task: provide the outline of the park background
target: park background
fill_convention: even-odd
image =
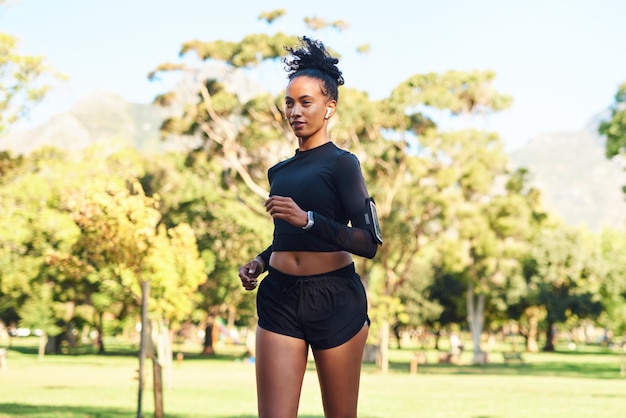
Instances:
[[[1,375],[0,412],[10,416],[119,416],[132,414],[138,385],[155,386],[153,381],[135,381],[140,339],[142,295],[151,324],[155,353],[143,352],[163,365],[167,416],[254,416],[253,358],[254,294],[241,291],[235,268],[270,243],[271,226],[262,210],[268,166],[292,154],[295,144],[281,114],[285,77],[278,57],[304,33],[321,39],[340,54],[347,83],[340,94],[340,111],[330,130],[336,142],[360,156],[368,184],[379,205],[385,242],[374,261],[356,260],[369,293],[373,323],[365,366],[362,411],[365,416],[614,416],[623,398],[626,275],[623,184],[625,57],[618,52],[625,39],[620,2],[462,2],[416,3],[319,2],[307,5],[242,2],[80,2],[4,1],[2,7],[3,77],[1,203],[3,210],[0,285],[1,346],[8,348]],[[310,417],[322,413],[310,375],[301,410]],[[564,384],[567,390],[554,394],[555,384]],[[511,388],[495,397],[493,389]],[[245,398],[235,392],[245,386]]]

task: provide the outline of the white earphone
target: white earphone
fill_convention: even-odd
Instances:
[[[328,119],[330,115],[331,110],[332,109],[328,108],[325,116],[325,119]]]

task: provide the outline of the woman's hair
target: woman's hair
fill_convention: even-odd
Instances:
[[[333,100],[338,100],[338,87],[344,84],[342,73],[337,67],[338,59],[330,55],[320,40],[313,40],[305,36],[300,39],[300,46],[296,49],[289,47],[284,48],[291,54],[284,58],[285,69],[288,73],[288,79],[290,80],[302,75],[312,77],[321,81],[323,85],[323,92],[326,97]]]

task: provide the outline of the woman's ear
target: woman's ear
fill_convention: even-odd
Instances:
[[[334,112],[336,108],[336,103],[334,100],[330,100],[327,104],[327,108],[326,113],[324,117],[324,119],[328,119],[331,117]]]

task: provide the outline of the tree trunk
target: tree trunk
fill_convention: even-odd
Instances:
[[[439,350],[439,345],[441,334],[441,329],[437,329],[434,333],[435,337],[435,350]]]
[[[205,331],[204,341],[202,354],[211,356],[215,354],[213,343],[213,329],[215,325],[215,321],[213,317],[209,317]]]
[[[538,337],[538,318],[537,314],[536,309],[529,315],[529,327],[527,336],[526,347],[529,352],[539,352],[537,339]]]
[[[157,355],[160,371],[164,369],[165,373],[164,382],[165,380],[165,387],[169,390],[171,390],[173,386],[172,367],[173,358],[172,347],[172,336],[168,326],[162,318],[159,324],[157,342],[158,340],[157,351],[158,355]]]
[[[98,312],[98,324],[96,328],[98,334],[97,338],[97,342],[98,354],[104,354],[105,352],[105,348],[103,340],[103,314],[102,312]]]
[[[555,341],[554,322],[548,321],[546,332],[546,342],[543,351],[548,352],[553,352],[555,351],[555,347],[554,343]]]
[[[55,336],[51,336],[47,335],[44,351],[47,353],[61,354],[61,345],[63,337],[63,333],[60,334]]]
[[[137,418],[142,418],[143,395],[143,391],[145,383],[145,359],[150,355],[150,351],[154,356],[154,352],[151,349],[151,342],[150,344],[151,333],[148,320],[148,304],[150,292],[150,283],[144,279],[141,283],[141,292],[142,296],[141,307],[141,335],[139,355],[138,385]]]
[[[485,353],[481,350],[480,341],[484,325],[484,313],[485,295],[482,293],[474,294],[474,283],[470,281],[467,292],[467,303],[468,321],[472,337],[473,345],[473,364],[484,364],[486,361]]]
[[[159,360],[153,357],[152,361],[153,363],[153,385],[154,407],[154,418],[164,418],[163,399],[162,371]]]
[[[42,333],[39,339],[38,355],[38,359],[41,360],[44,358],[46,346],[48,341],[48,337],[46,333]]]
[[[397,349],[401,349],[401,335],[400,331],[401,325],[398,323],[397,323],[393,326],[393,330],[394,336],[396,340],[397,345]]]

